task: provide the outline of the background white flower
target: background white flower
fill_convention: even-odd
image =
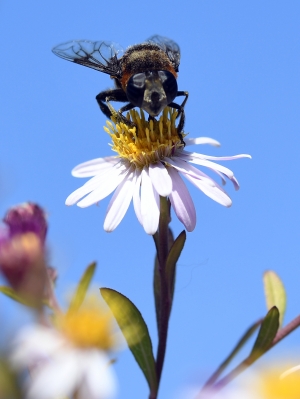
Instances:
[[[56,330],[38,325],[34,325],[23,328],[18,334],[12,343],[12,348],[10,356],[10,362],[15,369],[21,371],[25,369],[30,369],[30,375],[26,383],[26,399],[53,399],[70,397],[76,392],[76,398],[81,399],[110,399],[114,397],[116,390],[116,384],[115,379],[109,359],[104,352],[94,348],[81,348],[73,346],[65,337]]]

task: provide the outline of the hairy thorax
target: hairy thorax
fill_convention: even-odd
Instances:
[[[148,71],[167,71],[171,72],[176,79],[177,75],[170,61],[165,52],[161,50],[158,46],[150,43],[146,43],[144,44],[140,44],[129,47],[122,58],[122,80],[121,78],[122,87],[125,88],[130,77],[135,74]]]

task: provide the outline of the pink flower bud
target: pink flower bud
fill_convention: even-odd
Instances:
[[[11,208],[7,213],[4,219],[4,225],[0,230],[0,270],[12,288],[21,296],[35,306],[41,304],[44,296],[45,289],[48,279],[45,258],[45,238],[47,230],[47,225],[44,211],[37,205],[30,202]]]
[[[40,240],[44,243],[47,231],[47,225],[46,216],[44,210],[36,204],[28,202],[28,203],[21,204],[14,207],[9,210],[4,218],[4,223],[8,226],[9,230],[10,237],[20,234],[24,233],[31,232],[39,236]]]

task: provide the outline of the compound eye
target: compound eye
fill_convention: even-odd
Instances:
[[[141,108],[144,98],[145,84],[145,80],[146,78],[145,73],[139,73],[132,76],[131,77],[128,82],[126,90],[126,94],[129,101],[130,102],[136,106]]]
[[[167,97],[167,103],[169,104],[174,100],[177,95],[178,88],[176,79],[172,73],[168,71],[158,71],[159,76],[161,80],[163,87]]]

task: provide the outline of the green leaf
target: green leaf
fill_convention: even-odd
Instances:
[[[95,272],[96,264],[94,261],[93,263],[88,266],[81,278],[79,282],[76,290],[71,300],[68,312],[69,313],[78,311],[85,298],[88,289],[91,281]]]
[[[250,338],[257,329],[261,324],[263,320],[259,320],[249,327],[240,339],[236,345],[227,357],[221,364],[218,368],[207,381],[203,387],[203,389],[206,389],[212,386],[222,373],[229,364],[237,354],[240,350]]]
[[[168,283],[171,300],[173,299],[175,283],[176,268],[176,264],[179,258],[185,243],[186,239],[186,234],[185,230],[183,230],[176,239],[171,247],[167,258],[166,265],[166,276]]]
[[[152,350],[152,345],[147,326],[141,314],[134,304],[126,297],[117,291],[107,288],[101,288],[100,291],[103,298],[111,309],[133,355],[144,375],[149,385],[151,393],[154,394],[157,392],[157,380],[156,375],[155,362]]]
[[[8,297],[21,304],[27,306],[31,307],[30,303],[20,296],[10,287],[4,286],[0,286],[0,292],[1,292]]]
[[[1,292],[8,297],[19,303],[23,305],[31,308],[35,308],[36,306],[36,304],[18,295],[19,294],[10,287],[4,286],[0,286],[0,292]],[[52,308],[47,300],[43,300],[43,305],[48,307],[48,308],[52,309]]]
[[[158,253],[159,247],[159,235],[157,231],[153,236],[152,235],[155,245],[156,249],[156,253]]]
[[[266,271],[263,276],[265,296],[266,297],[267,309],[269,309],[275,306],[278,308],[280,315],[280,326],[282,326],[284,316],[286,308],[286,292],[283,284],[281,280],[277,274],[273,271]]]
[[[260,328],[258,335],[251,352],[249,358],[252,362],[257,359],[265,353],[270,347],[275,337],[279,327],[279,312],[276,306],[273,306],[269,311],[263,321]]]
[[[21,399],[25,397],[22,393],[19,379],[16,373],[9,364],[7,359],[2,358],[0,361],[0,378],[1,394],[1,398],[14,399]]]

